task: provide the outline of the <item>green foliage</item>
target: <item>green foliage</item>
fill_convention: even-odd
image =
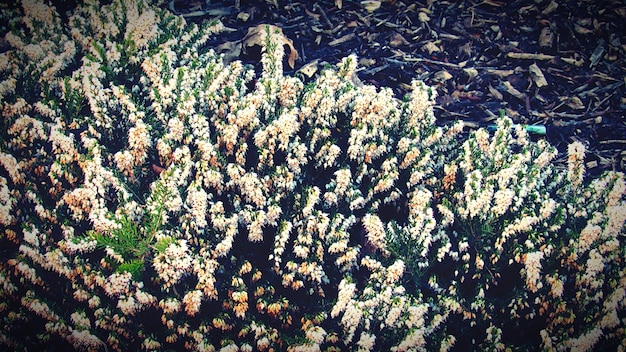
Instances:
[[[134,280],[140,280],[142,273],[144,270],[144,260],[140,258],[135,258],[120,264],[117,268],[116,272],[127,272],[131,274]]]
[[[116,266],[116,272],[122,272],[126,271],[132,274],[134,278],[139,279],[144,269],[144,265],[151,253],[152,248],[156,249],[158,253],[163,252],[168,245],[174,242],[174,239],[167,237],[161,239],[154,243],[155,236],[161,229],[164,213],[164,203],[167,197],[167,191],[163,186],[156,185],[155,190],[152,195],[156,206],[153,212],[150,212],[137,222],[128,215],[124,213],[116,220],[119,226],[106,233],[91,230],[87,232],[86,238],[96,241],[98,248],[111,250],[116,254],[121,256],[123,261],[120,265]],[[83,238],[76,238],[79,241]]]
[[[149,246],[147,239],[134,221],[124,213],[119,221],[119,228],[112,229],[110,233],[104,233],[93,231],[88,231],[88,237],[96,241],[99,248],[110,248],[116,253],[122,256],[126,260],[141,258],[148,254]]]
[[[177,242],[174,238],[170,237],[163,237],[156,241],[154,245],[154,249],[155,249],[157,253],[164,253],[167,248],[170,244]]]

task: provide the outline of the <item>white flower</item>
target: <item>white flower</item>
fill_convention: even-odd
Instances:
[[[318,326],[313,326],[307,329],[305,334],[307,338],[308,339],[317,344],[322,344],[327,333],[322,327]]]
[[[376,249],[379,250],[384,254],[388,253],[386,246],[386,232],[383,223],[377,215],[371,214],[367,214],[363,217],[362,222],[366,232],[367,241],[371,245]]]
[[[369,351],[373,350],[375,343],[376,336],[372,334],[369,334],[365,332],[362,332],[359,340],[357,343],[358,346],[360,351]]]
[[[122,273],[114,273],[109,276],[104,286],[105,292],[110,296],[119,296],[123,294],[127,294],[129,292],[131,279],[132,275],[126,271]]]
[[[541,260],[543,259],[544,253],[541,251],[535,251],[537,252],[526,253],[524,256],[524,261],[526,281],[527,288],[533,293],[539,291],[537,290],[544,286],[540,280],[542,267]]]

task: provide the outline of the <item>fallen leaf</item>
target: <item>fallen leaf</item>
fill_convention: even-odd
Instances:
[[[544,87],[548,84],[546,79],[541,70],[537,65],[533,63],[533,64],[529,66],[529,72],[533,81],[538,88]]]
[[[370,13],[375,11],[379,9],[381,5],[381,1],[373,0],[363,0],[365,1],[361,1],[361,5]]]
[[[391,38],[389,44],[392,47],[397,47],[405,45],[408,45],[409,43],[401,34],[397,33],[395,33]]]
[[[317,72],[319,59],[317,59],[305,65],[298,70],[298,72],[300,72],[310,78]]]
[[[601,80],[618,81],[620,81],[619,78],[612,77],[604,73],[600,72],[597,72],[593,74],[592,77],[597,78]],[[626,84],[626,77],[624,77],[625,82]]]
[[[342,0],[335,0],[335,5],[340,11],[342,8]]]
[[[215,48],[216,52],[222,54],[222,58],[225,63],[231,62],[241,54],[242,48],[241,44],[237,41],[228,41],[219,45]]]
[[[266,44],[263,38],[266,31],[271,31],[280,38],[280,42],[284,45],[286,45],[289,47],[290,51],[288,58],[288,62],[289,66],[293,69],[295,65],[295,61],[298,57],[298,54],[293,44],[292,40],[286,37],[283,33],[281,28],[273,25],[265,24],[259,24],[259,25],[249,28],[247,34],[242,40],[243,48],[244,52],[247,47],[251,47],[257,45],[264,47]]]
[[[505,114],[506,116],[511,118],[514,120],[516,120],[520,115],[520,113],[519,112],[509,108],[505,108]]]
[[[547,104],[548,102],[548,100],[540,94],[539,93],[535,93],[534,97],[540,102],[543,104]]]
[[[433,81],[438,82],[444,82],[452,78],[453,77],[449,72],[445,70],[443,70],[436,72],[433,76]]]

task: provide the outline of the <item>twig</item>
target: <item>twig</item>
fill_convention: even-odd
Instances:
[[[458,64],[439,61],[423,58],[403,57],[403,61],[404,60],[408,62],[424,62],[438,65],[442,66],[451,67],[459,69],[464,68],[466,63],[465,61]]]
[[[551,60],[555,58],[555,56],[551,55],[541,54],[523,53],[510,52],[506,55],[510,58],[517,59],[544,60]]]

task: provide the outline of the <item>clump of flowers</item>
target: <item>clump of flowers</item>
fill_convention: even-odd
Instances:
[[[0,54],[2,133],[0,140],[1,310],[0,344],[14,350],[50,345],[81,350],[372,350],[405,351],[462,348],[584,349],[619,346],[624,340],[624,234],[626,185],[622,173],[608,173],[588,183],[584,178],[583,144],[570,147],[567,169],[553,166],[557,152],[544,141],[534,142],[507,117],[500,118],[494,135],[481,128],[464,138],[462,123],[437,127],[433,111],[435,92],[421,82],[413,82],[413,92],[401,101],[388,89],[359,84],[355,77],[357,58],[350,55],[309,82],[283,75],[284,35],[274,25],[257,28],[262,68],[258,74],[238,61],[226,64],[206,42],[223,28],[219,21],[192,25],[145,0],[113,1],[106,5],[86,0],[63,22],[54,7],[31,0],[6,13],[8,51]]]

